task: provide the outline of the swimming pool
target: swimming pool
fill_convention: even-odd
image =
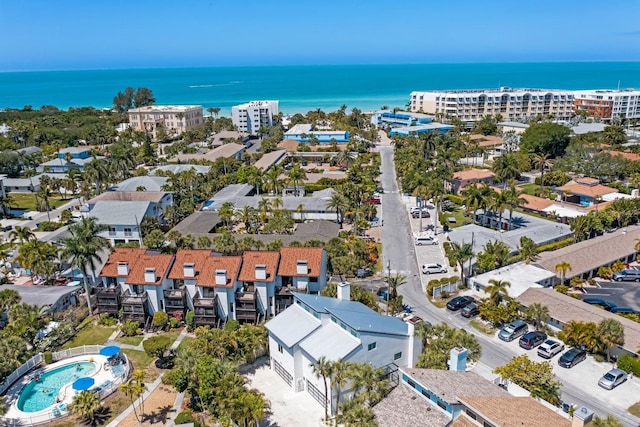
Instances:
[[[56,403],[56,399],[60,391],[65,385],[70,384],[79,378],[83,377],[90,376],[95,372],[97,365],[92,362],[81,362],[65,365],[40,374],[40,378],[31,380],[22,390],[17,404],[18,409],[27,413],[40,411]]]

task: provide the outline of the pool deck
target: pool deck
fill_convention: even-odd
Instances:
[[[78,378],[69,378],[70,382],[61,388],[58,394],[59,402],[40,411],[27,413],[18,409],[17,404],[21,393],[23,389],[32,379],[34,375],[49,371],[65,365],[74,364],[81,362],[89,362],[91,358],[97,366],[97,371],[90,376],[95,380],[94,389],[107,382],[113,382],[116,378],[112,369],[104,369],[107,362],[107,357],[99,355],[82,355],[68,358],[37,369],[26,374],[13,385],[10,388],[5,395],[5,402],[8,408],[7,414],[3,416],[5,421],[13,421],[12,425],[20,425],[21,421],[32,422],[42,422],[51,421],[60,416],[65,415],[65,411],[76,393],[72,388],[72,383]]]

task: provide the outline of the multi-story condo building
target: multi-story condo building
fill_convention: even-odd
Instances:
[[[266,126],[272,126],[274,118],[279,112],[279,101],[252,101],[250,102],[232,107],[232,122],[239,132],[246,132],[253,135],[257,134],[260,128]]]
[[[192,129],[203,124],[203,107],[199,105],[165,106],[156,105],[136,108],[128,110],[129,120],[131,128],[138,131],[144,131],[148,133],[155,139],[157,136],[157,129],[163,126],[168,135],[174,134],[179,135],[184,132]]]
[[[575,110],[580,111],[585,111],[591,116],[597,116],[606,121],[608,121],[614,118],[629,119],[640,118],[640,90],[625,89],[623,90],[594,90],[576,91],[574,100]]]
[[[400,127],[420,125],[431,123],[433,121],[433,117],[425,114],[400,111],[381,110],[373,113],[371,117],[371,123],[376,126],[381,127]]]
[[[326,253],[323,248],[283,247],[280,252],[270,251],[247,251],[241,256],[219,256],[207,250],[179,250],[174,256],[143,249],[115,249],[100,273],[102,287],[97,288],[97,306],[99,313],[118,314],[121,309],[127,320],[135,320],[146,324],[156,311],[164,311],[170,315],[183,319],[189,309],[194,311],[194,322],[196,326],[218,326],[230,319],[254,323],[270,318],[293,304],[293,292],[318,293],[327,283],[327,262]]]
[[[501,115],[503,120],[517,120],[538,115],[552,115],[559,120],[567,120],[571,118],[574,105],[574,95],[572,91],[549,90],[543,89],[514,89],[506,87],[502,87],[498,89],[478,90],[422,91],[415,91],[411,93],[410,103],[411,111],[455,117],[468,122],[479,120],[488,115]]]

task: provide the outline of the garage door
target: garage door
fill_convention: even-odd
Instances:
[[[292,385],[293,376],[279,363],[275,360],[273,360],[274,371],[290,386]]]

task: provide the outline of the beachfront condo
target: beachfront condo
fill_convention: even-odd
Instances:
[[[180,135],[184,132],[192,129],[203,124],[203,106],[197,105],[165,106],[156,105],[152,106],[142,107],[128,110],[129,120],[132,129],[149,133],[153,139],[157,138],[159,129],[163,128],[168,136]]]
[[[415,91],[410,94],[410,101],[411,111],[455,117],[468,122],[479,120],[488,115],[500,114],[503,120],[511,121],[534,117],[538,115],[551,115],[560,120],[567,120],[571,118],[573,110],[574,95],[572,91],[566,91],[539,89],[514,89],[506,87],[502,87],[498,89],[478,90],[422,91]]]
[[[232,121],[239,132],[245,132],[256,135],[261,127],[272,126],[274,118],[279,112],[279,101],[252,101],[244,104],[238,105],[232,107]]]
[[[640,90],[625,89],[623,90],[595,90],[575,91],[575,111],[586,111],[589,116],[598,117],[606,121],[616,118],[620,118],[635,119],[640,118]]]

